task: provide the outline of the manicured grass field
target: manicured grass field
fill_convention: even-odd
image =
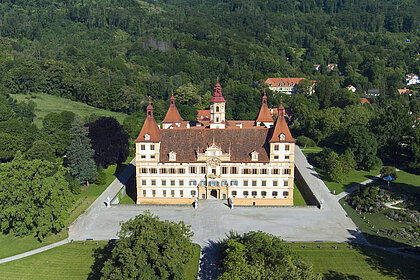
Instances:
[[[92,270],[92,266],[95,261],[94,256],[95,250],[99,250],[103,248],[107,242],[100,242],[98,246],[95,242],[86,242],[86,245],[80,242],[68,244],[55,248],[45,252],[0,265],[0,278],[3,279],[47,279],[87,279]],[[190,280],[197,279],[198,268],[200,255],[200,246],[196,245],[193,259],[186,265],[185,269],[186,279]]]
[[[297,206],[303,206],[307,205],[307,204],[299,189],[297,185],[295,183],[294,187],[293,196],[294,205]]]
[[[104,170],[106,174],[106,183],[101,185],[95,184],[91,184],[90,187],[82,190],[81,194],[75,196],[75,202],[73,208],[69,210],[69,216],[65,223],[67,225],[71,224],[79,215],[89,207],[92,203],[108,186],[127,165],[132,159],[130,156],[124,163],[117,165],[113,165]],[[34,236],[27,236],[23,238],[15,237],[10,234],[4,235],[0,234],[0,259],[18,254],[41,247],[45,246],[68,237],[66,226],[62,231],[57,234],[51,235],[42,240],[42,242],[38,241]]]
[[[304,155],[307,156],[309,155],[307,154],[318,153],[322,151],[322,147],[315,146],[317,147],[312,147],[302,148],[301,146],[301,149]]]
[[[70,111],[82,117],[86,117],[94,114],[98,116],[102,116],[113,117],[121,123],[127,115],[123,113],[113,112],[106,110],[93,107],[80,102],[72,101],[68,99],[56,96],[40,93],[31,95],[27,95],[15,94],[10,96],[18,101],[23,101],[27,102],[31,100],[36,103],[36,107],[35,111],[36,117],[34,123],[39,127],[41,127],[43,118],[49,113],[53,112]]]
[[[398,247],[418,244],[416,243],[411,243],[403,239],[390,236],[385,234],[377,233],[378,230],[383,229],[399,228],[418,225],[420,223],[409,223],[394,221],[387,218],[384,214],[385,210],[373,214],[365,213],[360,214],[354,209],[346,203],[344,199],[339,202],[353,221],[360,229],[371,243],[387,247]],[[390,184],[393,190],[407,194],[420,193],[420,176],[401,171],[397,171],[397,180]],[[374,226],[374,229],[371,227]]]
[[[348,244],[326,243],[295,243],[290,245],[295,252],[306,260],[313,264],[314,271],[321,274],[324,279],[332,280],[371,279],[417,279],[420,272],[420,262],[412,259],[377,249],[361,245],[353,244],[351,249]],[[337,246],[336,250],[333,246]]]

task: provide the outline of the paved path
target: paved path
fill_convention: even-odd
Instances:
[[[307,161],[300,149],[296,147],[295,155],[297,167],[313,190],[314,194],[322,204],[322,209],[311,207],[237,207],[230,209],[220,200],[212,200],[200,201],[198,209],[187,206],[130,205],[119,205],[106,208],[104,202],[108,196],[112,198],[134,171],[134,166],[122,174],[92,205],[86,213],[79,217],[70,228],[69,236],[70,240],[84,240],[88,239],[105,240],[116,238],[120,222],[132,218],[146,210],[150,211],[165,220],[182,221],[189,225],[194,233],[193,241],[203,246],[215,241],[222,239],[231,231],[241,233],[253,230],[260,230],[277,235],[288,241],[316,241],[320,240],[341,242],[353,240],[360,237],[353,222],[347,217],[345,212],[320,178],[314,175],[315,170]]]
[[[6,258],[0,259],[0,264],[23,258],[29,256],[46,251],[51,249],[68,243],[68,240],[67,239],[60,241],[37,249],[36,249],[17,255]]]
[[[337,200],[339,200],[344,197],[352,193],[358,189],[362,186],[366,185],[376,180],[381,178],[381,174],[378,175],[370,179],[364,181],[348,189],[337,195],[336,196]]]

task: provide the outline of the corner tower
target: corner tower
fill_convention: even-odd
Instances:
[[[183,120],[180,114],[175,105],[175,99],[172,90],[172,95],[170,99],[170,106],[164,119],[162,122],[163,128],[166,129],[170,128],[172,126],[180,127],[181,124]]]
[[[225,127],[225,109],[226,101],[222,95],[220,83],[219,85],[219,80],[217,77],[217,82],[214,88],[214,94],[211,100],[210,101],[210,113],[211,117],[210,122],[210,128],[213,129],[224,129]]]

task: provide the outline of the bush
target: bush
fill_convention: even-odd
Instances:
[[[296,140],[297,140],[297,144],[300,146],[307,147],[315,147],[316,145],[315,141],[307,137],[302,135],[303,136],[298,136]]]
[[[381,173],[383,177],[390,176],[394,178],[397,178],[396,168],[392,166],[384,166],[380,169],[380,173]]]

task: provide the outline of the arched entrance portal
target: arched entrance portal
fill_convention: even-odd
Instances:
[[[212,198],[216,198],[217,199],[218,198],[218,194],[217,190],[211,190],[210,194]]]

